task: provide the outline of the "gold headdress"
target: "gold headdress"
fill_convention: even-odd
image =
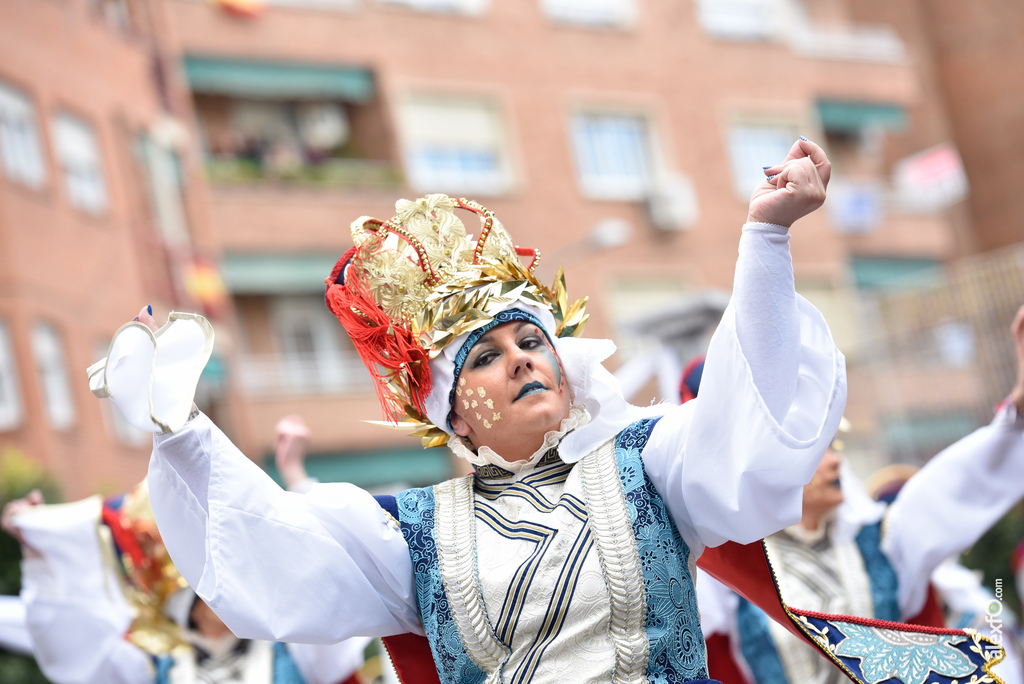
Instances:
[[[147,482],[145,480],[126,495],[106,500],[102,508],[102,519],[111,535],[123,575],[125,596],[135,615],[127,637],[136,645],[152,655],[164,655],[184,643],[178,626],[164,611],[169,599],[179,590],[188,586],[171,560],[157,528],[149,497]]]
[[[585,312],[586,297],[568,305],[563,269],[559,268],[553,287],[545,287],[534,274],[540,256],[537,250],[517,247],[493,213],[475,202],[434,193],[415,201],[396,201],[396,216],[386,221],[363,216],[351,224],[354,246],[338,261],[327,281],[326,302],[352,339],[359,354],[373,377],[386,421],[415,429],[413,435],[422,437],[424,446],[443,446],[448,436],[426,418],[425,401],[433,386],[429,362],[457,337],[488,325],[496,314],[516,300],[552,310],[558,337],[579,335],[588,316]],[[459,208],[479,215],[481,232],[474,241],[454,211]],[[527,267],[520,262],[520,257],[532,257]]]

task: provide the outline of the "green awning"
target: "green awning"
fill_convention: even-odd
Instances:
[[[406,486],[428,486],[451,478],[453,474],[449,451],[444,448],[425,449],[415,448],[406,450],[320,454],[310,454],[305,461],[308,474],[322,482],[347,482],[363,488],[378,488],[399,484]],[[280,485],[282,481],[274,463],[273,454],[264,459],[264,468]]]
[[[978,428],[980,423],[969,413],[955,410],[949,412],[904,416],[883,416],[881,423],[882,435],[890,451],[894,453],[906,452],[918,450],[933,453],[955,442]]]
[[[209,359],[200,376],[200,382],[213,386],[222,387],[226,384],[227,374],[227,365],[222,357],[214,353]]]
[[[855,284],[858,289],[887,291],[935,285],[942,281],[943,273],[940,262],[931,259],[877,258],[853,257],[849,263]]]
[[[301,254],[279,255],[227,253],[222,257],[221,274],[228,289],[233,294],[300,294],[323,293],[325,289],[324,280],[330,275],[338,256],[331,254]]]
[[[230,59],[189,55],[184,58],[184,68],[190,89],[195,92],[280,99],[338,99],[364,103],[372,97],[374,90],[373,75],[365,68],[330,65]]]
[[[817,104],[818,111],[822,126],[825,131],[835,131],[852,132],[878,125],[893,131],[903,131],[907,126],[908,120],[905,108],[899,105],[854,101],[820,100]]]

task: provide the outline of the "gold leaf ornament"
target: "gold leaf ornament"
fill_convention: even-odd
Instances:
[[[563,268],[559,268],[552,288],[547,288],[534,274],[540,255],[538,250],[520,250],[492,212],[474,201],[435,193],[416,200],[398,200],[395,216],[386,221],[362,216],[350,226],[356,249],[346,268],[353,269],[378,308],[390,318],[389,337],[393,326],[401,328],[432,360],[458,337],[487,325],[497,313],[516,301],[551,310],[555,320],[557,336],[579,336],[587,319],[585,297],[569,305]],[[413,407],[422,404],[424,387],[417,390],[410,375],[416,367],[400,363],[387,372],[370,373],[388,388],[381,396],[386,416],[395,416],[394,408],[402,407],[408,419],[383,424],[412,429],[414,435],[422,438],[425,446],[443,446],[448,436]],[[477,215],[480,223],[477,239],[472,240],[455,209],[467,210]],[[347,326],[373,325],[372,316],[362,316],[366,324],[348,321]],[[527,267],[519,259],[520,252],[533,257]],[[348,330],[355,342],[360,331]],[[351,307],[357,313],[368,309]]]

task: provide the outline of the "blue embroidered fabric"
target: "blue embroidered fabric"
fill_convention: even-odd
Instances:
[[[454,361],[453,382],[449,392],[448,402],[449,406],[454,405],[457,382],[468,354],[479,339],[490,330],[500,324],[515,321],[526,321],[535,323],[548,339],[549,343],[553,344],[547,332],[537,318],[530,314],[519,309],[509,309],[498,313],[488,324],[471,332],[457,353]],[[448,430],[452,430],[450,415],[446,418]]]
[[[418,606],[421,618],[442,684],[475,684],[484,682],[486,676],[466,654],[450,611],[440,572],[434,535],[434,496],[432,487],[404,490],[395,496],[402,532],[410,549],[415,577]]]
[[[273,647],[273,684],[304,684],[303,678],[292,656],[283,642],[274,642]]]
[[[953,684],[970,681],[983,681],[986,658],[993,657],[997,647],[984,642],[976,644],[966,635],[932,634],[894,630],[881,630],[870,625],[811,617],[806,620],[820,633],[824,633],[834,653],[859,681],[869,684]]]
[[[769,629],[769,618],[761,609],[740,596],[737,612],[737,619],[741,652],[749,667],[756,681],[777,684],[789,684],[785,672]]]
[[[169,679],[170,671],[174,664],[174,659],[169,655],[162,655],[153,657],[156,670],[155,679],[155,684],[169,684]]]
[[[869,576],[874,606],[874,618],[889,621],[899,621],[900,617],[898,605],[898,580],[894,569],[880,548],[881,522],[863,527],[855,539],[862,556],[866,570]]]
[[[627,427],[615,438],[616,456],[626,501],[639,551],[647,596],[646,627],[649,643],[648,677],[650,682],[658,684],[703,680],[708,677],[705,646],[700,626],[694,583],[688,563],[690,552],[671,519],[663,501],[644,471],[641,454],[658,419],[644,419]]]
[[[285,644],[281,642],[274,642],[273,647],[273,671],[272,684],[306,684]],[[155,684],[169,684],[171,670],[175,664],[174,658],[170,655],[154,656],[154,662],[156,669]]]

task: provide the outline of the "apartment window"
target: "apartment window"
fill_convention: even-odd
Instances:
[[[367,376],[351,344],[341,338],[337,321],[323,305],[321,296],[275,296],[271,301],[272,319],[279,338],[281,352],[280,367],[286,378],[284,385],[296,392],[335,392],[364,385]]]
[[[46,172],[42,147],[36,123],[35,109],[31,101],[25,93],[0,81],[0,154],[6,176],[12,180],[32,188],[40,188],[46,180]]]
[[[502,118],[496,106],[486,99],[424,96],[412,96],[405,101],[401,117],[405,146],[405,159],[410,183],[419,191],[448,191],[470,194],[497,194],[506,190],[512,182]]]
[[[127,33],[134,28],[130,4],[128,0],[89,0],[88,4],[91,10],[102,17],[111,28],[115,30]]]
[[[421,11],[432,12],[455,13],[474,15],[482,14],[489,6],[491,0],[377,0],[382,4],[409,7]]]
[[[5,321],[0,320],[0,430],[8,430],[14,428],[20,423],[22,415],[22,406],[19,391],[19,385],[17,375],[17,364],[14,356],[8,327]]]
[[[67,370],[67,366],[60,336],[57,330],[48,323],[40,322],[33,327],[31,342],[44,402],[45,413],[52,427],[59,429],[66,429],[72,426],[75,416],[74,405]]]
[[[556,21],[575,24],[603,26],[621,26],[631,23],[635,16],[635,0],[542,0],[541,4],[546,15]]]
[[[58,112],[53,118],[53,137],[57,156],[64,173],[66,189],[72,205],[89,213],[98,214],[105,210],[107,205],[107,197],[98,142],[93,127],[80,118],[65,112]]]
[[[795,126],[772,124],[737,124],[732,127],[729,133],[729,152],[732,168],[735,189],[739,197],[745,200],[749,198],[756,186],[765,178],[763,167],[782,163],[799,135]]]
[[[168,146],[162,145],[146,134],[138,138],[139,151],[144,163],[150,194],[153,217],[162,236],[168,245],[187,245],[189,238],[188,224],[183,192],[184,182],[180,159],[176,151]]]
[[[696,5],[699,25],[705,33],[716,38],[731,40],[755,41],[766,40],[774,36],[779,30],[780,10],[778,0],[697,0]]]
[[[635,200],[645,197],[649,192],[653,174],[649,125],[646,118],[638,115],[599,113],[574,114],[571,125],[573,150],[580,185],[584,193],[594,198]]]

